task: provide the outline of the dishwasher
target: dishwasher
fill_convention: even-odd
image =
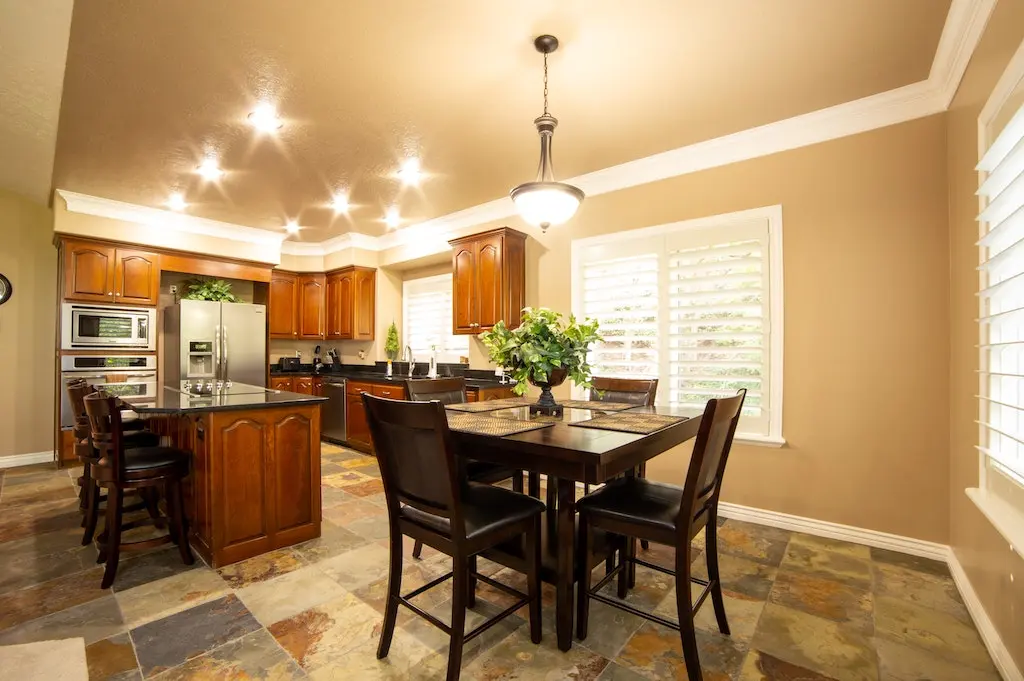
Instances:
[[[324,377],[323,388],[323,396],[329,398],[322,410],[321,429],[321,438],[336,443],[343,443],[347,440],[346,419],[346,380],[342,378],[336,378]]]

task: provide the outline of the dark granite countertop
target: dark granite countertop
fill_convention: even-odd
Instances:
[[[121,398],[131,409],[141,414],[167,414],[235,410],[248,410],[298,405],[303,406],[325,402],[327,398],[282,391],[277,391],[253,385],[235,383],[230,388],[214,389],[212,393],[198,394],[186,393],[176,387],[164,386],[153,397],[133,398]]]
[[[301,364],[298,369],[284,371],[271,364],[270,377],[289,376],[299,377],[320,376],[326,379],[333,377],[344,378],[349,380],[381,384],[403,383],[408,379],[406,363],[396,363],[393,377],[387,378],[383,367],[349,365],[340,367],[327,364],[319,372],[313,371],[312,364]],[[502,387],[500,381],[494,378],[491,372],[480,370],[467,370],[461,365],[456,365],[457,369],[449,370],[452,375],[465,377],[467,388],[483,388]],[[418,363],[413,379],[426,379],[427,365]],[[441,374],[446,368],[441,364]],[[505,387],[512,387],[507,382]]]

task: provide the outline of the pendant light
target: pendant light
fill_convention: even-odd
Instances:
[[[543,233],[551,226],[564,223],[575,214],[584,197],[584,192],[575,186],[554,181],[552,158],[552,137],[558,121],[548,113],[548,75],[547,56],[558,48],[558,40],[553,35],[542,35],[535,39],[534,46],[544,57],[544,113],[534,121],[541,140],[541,154],[536,180],[515,187],[510,194],[521,217],[529,224],[540,227]]]

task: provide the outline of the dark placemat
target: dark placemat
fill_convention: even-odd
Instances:
[[[620,412],[618,413],[607,414],[583,421],[572,422],[567,425],[642,434],[650,434],[688,419],[687,417],[673,416],[640,412]]]
[[[448,411],[447,418],[449,428],[454,431],[464,432],[474,434],[501,437],[553,426],[551,422],[545,423],[499,418],[459,412],[455,411]]]
[[[477,402],[469,402],[446,405],[446,409],[456,411],[471,413],[476,413],[492,411],[508,408],[526,406],[532,402],[525,398],[504,398],[500,399]]]
[[[564,408],[570,408],[596,410],[613,412],[622,411],[634,408],[641,405],[618,402],[608,402],[584,400],[569,400],[560,403]]]

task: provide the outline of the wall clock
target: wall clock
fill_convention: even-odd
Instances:
[[[0,306],[11,298],[13,291],[12,285],[9,279],[1,273],[0,276]]]

